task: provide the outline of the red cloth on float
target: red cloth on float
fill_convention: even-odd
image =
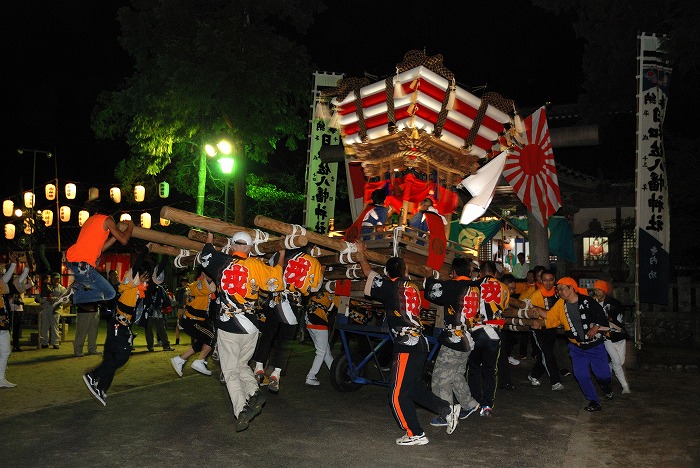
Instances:
[[[351,281],[348,279],[344,279],[342,280],[336,280],[335,291],[335,296],[340,296],[349,297],[351,293]]]
[[[435,270],[440,270],[444,264],[446,253],[446,239],[445,226],[442,217],[437,214],[427,211],[426,210],[425,215],[429,233],[428,257],[426,263],[427,266]]]
[[[348,242],[355,242],[359,238],[362,226],[362,222],[364,218],[376,205],[369,203],[365,207],[358,217],[349,228],[345,232],[344,240]]]

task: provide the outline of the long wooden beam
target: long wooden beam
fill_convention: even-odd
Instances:
[[[253,252],[256,254],[264,254],[276,252],[285,249],[288,244],[293,246],[293,248],[301,248],[307,245],[308,239],[304,236],[300,236],[287,236],[283,238],[278,237],[268,241],[259,243],[254,247]],[[200,242],[206,243],[207,233],[199,230],[191,229],[188,233],[188,238]],[[219,247],[224,247],[228,242],[228,238],[226,237],[214,234],[213,245]]]
[[[183,249],[195,251],[202,251],[203,245],[205,244],[188,239],[187,237],[174,235],[150,229],[147,229],[135,226],[132,233],[132,237],[148,241],[172,246]],[[124,230],[127,226],[123,223],[119,223],[118,226],[120,230]]]
[[[183,210],[167,206],[161,208],[160,217],[178,223],[199,228],[204,230],[223,234],[231,238],[236,232],[245,231],[255,238],[255,230],[239,226],[214,218],[199,215]]]
[[[276,220],[260,215],[255,217],[254,224],[259,227],[275,232],[290,235],[297,232],[293,225]],[[348,243],[346,241],[338,240],[306,229],[305,235],[312,243],[340,252],[344,251],[347,247]],[[432,276],[432,269],[422,265],[418,265],[414,263],[406,262],[409,272],[414,275],[423,277]],[[368,261],[377,264],[385,265],[389,257],[369,250],[365,250],[365,256]]]

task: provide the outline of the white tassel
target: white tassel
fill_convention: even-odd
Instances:
[[[451,86],[449,88],[449,93],[450,93],[447,104],[446,108],[448,111],[453,110],[456,98],[456,84],[454,79],[453,78]]]
[[[400,98],[404,96],[405,94],[403,88],[403,86],[399,79],[399,69],[400,68],[396,67],[396,76],[394,86],[394,97],[396,98]]]
[[[516,113],[514,117],[515,129],[517,133],[521,134],[521,135],[525,133],[525,128],[523,124],[522,120],[518,114]]]
[[[518,114],[514,104],[513,102],[514,117],[514,121],[515,131],[520,134],[523,135],[525,132],[525,128],[523,124],[522,120]]]
[[[337,108],[334,112],[328,124],[329,128],[338,129],[341,127],[339,122],[340,120],[340,114]]]
[[[318,100],[316,105],[315,114],[315,118],[318,119],[322,120],[327,121],[331,118],[330,112],[328,108],[323,101],[319,100]]]

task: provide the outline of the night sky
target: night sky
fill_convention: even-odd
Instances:
[[[467,90],[481,86],[515,100],[520,107],[533,108],[550,101],[556,104],[574,103],[582,82],[581,61],[582,42],[576,39],[571,24],[533,6],[526,0],[486,2],[431,2],[427,6],[389,5],[377,1],[327,2],[334,6],[319,17],[310,34],[307,46],[318,70],[360,76],[366,73],[382,78],[392,73],[407,51],[420,48],[429,55],[443,54],[446,67],[453,71],[459,84]],[[115,164],[128,156],[126,145],[120,142],[97,141],[90,128],[90,117],[97,95],[104,90],[113,90],[132,72],[130,59],[118,44],[119,26],[116,20],[117,9],[127,1],[113,2],[76,1],[50,2],[32,0],[18,3],[4,18],[3,42],[8,63],[5,67],[2,151],[6,167],[12,169],[0,194],[4,197],[32,187],[32,153],[18,155],[16,149],[22,147],[51,151],[57,155],[59,179],[84,184],[111,184]],[[37,155],[36,183],[39,187],[54,177],[54,163],[41,153]]]

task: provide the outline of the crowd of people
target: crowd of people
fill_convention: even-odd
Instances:
[[[173,298],[164,290],[165,264],[156,264],[146,250],[138,254],[121,281],[110,272],[108,279],[97,271],[100,255],[115,242],[127,245],[134,227],[130,221],[122,231],[111,217],[95,212],[86,220],[75,243],[66,253],[67,266],[74,279],[66,290],[53,276],[44,279],[38,299],[46,316],[42,345],[59,347],[56,312],[61,307],[72,303],[86,319],[79,320],[73,354],[81,357],[86,336],[89,354],[98,354],[95,340],[99,305],[107,310],[108,323],[101,363],[82,377],[95,400],[106,406],[108,391],[118,369],[127,363],[133,348],[133,324],[145,324],[147,348],[153,352],[156,341],[166,351],[172,351],[163,318],[163,310],[177,305],[176,346],[182,330],[192,341],[185,351],[169,359],[175,373],[182,378],[186,362],[195,355],[189,367],[202,374],[211,375],[208,358],[219,360],[219,378],[228,390],[238,431],[244,431],[261,412],[268,392],[277,394],[289,354],[289,348],[301,320],[317,350],[305,381],[308,386],[320,386],[317,375],[324,363],[329,369],[333,362],[329,332],[331,315],[338,303],[330,282],[323,283],[323,266],[305,249],[280,251],[267,260],[249,255],[254,241],[245,230],[233,235],[224,249],[216,249],[209,233],[191,281],[184,279]],[[602,280],[595,281],[591,294],[570,277],[556,278],[553,272],[540,265],[523,273],[524,256],[518,255],[519,275],[528,279],[527,288],[518,294],[519,277],[502,273],[492,260],[477,265],[468,258],[455,257],[449,279],[426,278],[421,285],[411,280],[403,258],[389,257],[383,274],[377,273],[362,254],[358,261],[366,278],[365,295],[384,305],[386,323],[394,341],[389,383],[389,400],[393,415],[405,434],[396,440],[397,445],[423,445],[429,443],[416,413],[416,403],[436,413],[430,424],[453,432],[459,421],[475,414],[490,418],[494,413],[497,389],[514,390],[507,366],[525,362],[528,344],[532,342],[534,361],[527,379],[537,387],[546,373],[553,392],[564,388],[561,376],[569,371],[558,365],[555,345],[562,335],[567,339],[573,374],[588,402],[585,411],[599,411],[602,407],[594,383],[595,379],[606,398],[613,399],[612,374],[619,380],[623,393],[631,392],[623,371],[627,335],[621,304],[610,295],[610,284]],[[15,313],[21,305],[21,296],[33,286],[25,268],[18,275],[13,258],[0,280],[3,294],[0,305],[0,387],[14,387],[5,377]],[[443,308],[443,327],[437,339],[440,344],[429,389],[422,377],[429,346],[420,317],[422,293],[427,300]],[[505,324],[508,309],[536,311],[531,331],[515,331]],[[516,342],[521,341],[517,360],[511,355]],[[364,242],[356,241],[357,252],[365,253]]]

